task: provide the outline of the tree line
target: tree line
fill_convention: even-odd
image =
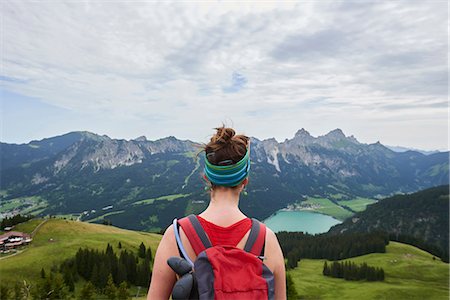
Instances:
[[[31,215],[25,215],[17,214],[10,218],[6,217],[3,219],[2,220],[0,224],[0,229],[3,230],[8,227],[11,227],[20,223],[26,222],[27,221],[33,218],[33,216]]]
[[[150,248],[147,249],[141,242],[137,255],[126,250],[122,250],[118,256],[109,243],[105,251],[101,251],[90,249],[79,249],[74,258],[64,261],[61,265],[61,269],[74,275],[79,275],[87,281],[90,281],[97,289],[102,290],[106,287],[108,277],[110,274],[115,285],[119,285],[123,282],[139,286],[148,286],[151,278],[151,269],[152,253]]]
[[[385,276],[384,271],[382,268],[373,267],[369,266],[365,263],[356,265],[354,262],[345,261],[343,262],[332,262],[329,266],[325,260],[323,268],[323,275],[336,278],[342,278],[346,280],[353,281],[365,280],[370,281],[384,281]]]
[[[318,235],[312,235],[301,232],[279,232],[277,235],[279,241],[285,258],[287,258],[287,268],[290,269],[297,267],[298,261],[303,258],[318,259],[325,259],[334,261],[363,255],[371,253],[386,253],[386,246],[389,241],[387,234],[379,232],[375,233],[360,233],[342,234],[338,236],[333,236],[324,234]]]

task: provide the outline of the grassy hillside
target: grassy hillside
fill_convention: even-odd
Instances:
[[[347,281],[339,279],[322,276],[324,260],[303,259],[299,262],[299,266],[290,272],[299,295],[305,299],[449,299],[449,265],[442,262],[438,259],[434,260],[432,255],[415,247],[391,241],[387,248],[387,252],[383,254],[370,254],[347,260],[357,263],[365,262],[370,266],[383,267],[386,277],[385,282]]]
[[[80,247],[86,247],[103,250],[106,248],[107,243],[110,243],[116,252],[119,240],[123,248],[136,252],[141,242],[152,249],[153,255],[161,238],[160,235],[121,229],[115,227],[60,219],[49,219],[38,229],[30,246],[25,248],[23,252],[13,256],[0,259],[0,272],[3,281],[14,281],[24,279],[28,281],[34,281],[39,278],[41,268],[48,270],[55,264],[58,264],[67,258],[72,257]],[[42,223],[43,220],[32,220],[17,226],[15,230],[31,233],[37,225]]]

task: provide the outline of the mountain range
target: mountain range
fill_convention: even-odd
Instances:
[[[203,188],[204,184],[201,176],[203,161],[199,143],[168,137],[151,142],[143,136],[132,140],[114,139],[88,132],[72,132],[66,134],[20,145],[1,143],[0,194],[4,213],[8,208],[40,214],[62,214],[77,213],[82,220],[93,219],[107,216],[114,225],[134,229],[160,229],[165,227],[176,217],[203,209],[207,204],[208,194]],[[352,199],[356,197],[380,198],[400,193],[405,193],[448,183],[449,179],[449,152],[442,152],[426,155],[415,151],[395,152],[379,143],[369,144],[360,143],[355,137],[346,135],[338,128],[322,136],[313,137],[303,128],[290,139],[280,142],[273,139],[260,140],[256,138],[251,138],[251,171],[247,197],[242,197],[240,205],[244,213],[263,219],[289,204],[301,201],[310,195],[331,198],[336,201]]]
[[[437,153],[441,152],[442,151],[436,150],[424,150],[413,148],[404,147],[400,146],[392,146],[386,145],[386,147],[396,152],[401,152],[412,151],[419,152],[426,155]]]

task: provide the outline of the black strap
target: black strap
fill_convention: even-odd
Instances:
[[[260,255],[260,257],[264,257],[265,247],[265,238],[263,244]]]
[[[253,218],[252,219],[252,225],[249,236],[245,245],[244,250],[249,253],[252,248],[258,237],[260,230],[260,222],[257,220]],[[265,243],[265,237],[264,240],[263,246],[261,251],[260,256],[262,256],[264,255]]]
[[[206,233],[195,215],[192,214],[188,216],[188,218],[196,232],[198,236],[202,242],[205,249],[212,247],[212,245]]]

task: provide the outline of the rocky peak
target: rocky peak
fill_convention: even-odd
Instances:
[[[338,128],[336,129],[335,129],[326,134],[324,137],[328,137],[326,138],[337,140],[346,138],[346,137],[342,130]]]
[[[284,144],[289,145],[305,145],[313,143],[315,140],[315,138],[314,137],[310,135],[310,133],[303,128],[296,132],[294,138],[290,140],[285,140]]]
[[[348,137],[347,138],[347,139],[355,143],[359,144],[359,141],[352,135]]]
[[[296,132],[295,137],[295,138],[299,138],[312,137],[309,132],[304,129],[305,128],[302,128]]]
[[[111,138],[110,137],[106,135],[101,135],[103,136],[87,131],[83,131],[79,133],[81,134],[81,135],[84,140],[88,140],[99,141],[111,140]]]
[[[134,139],[134,141],[143,142],[144,142],[148,141],[146,137],[147,136],[139,136],[138,138]]]
[[[276,139],[274,138],[271,138],[263,140],[263,143],[273,145],[277,145],[278,143]]]

